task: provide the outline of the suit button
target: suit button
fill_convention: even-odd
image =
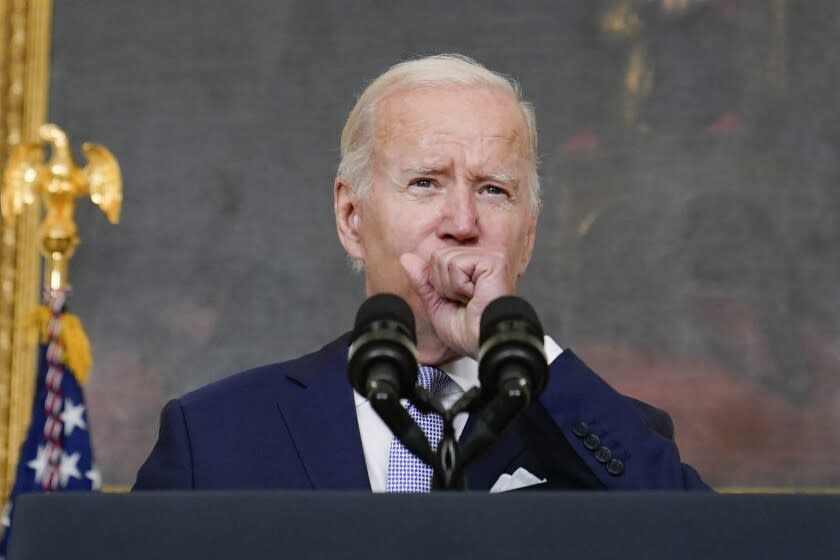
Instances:
[[[624,471],[624,466],[622,462],[618,459],[613,458],[608,464],[606,468],[609,474],[614,475],[612,476],[617,476],[621,475]]]
[[[612,457],[612,454],[610,449],[604,446],[600,447],[595,453],[595,457],[597,461],[603,464],[607,463]]]
[[[581,421],[572,428],[572,431],[574,435],[580,438],[587,436],[590,432],[588,425],[585,422]]]
[[[591,451],[596,450],[600,445],[600,438],[596,435],[591,433],[585,437],[584,442],[584,446]]]

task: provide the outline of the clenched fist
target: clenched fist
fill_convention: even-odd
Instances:
[[[432,327],[440,340],[457,354],[476,358],[478,353],[479,329],[481,315],[488,304],[501,296],[513,294],[515,279],[504,253],[481,248],[457,246],[439,249],[432,254],[428,263],[414,253],[405,253],[400,257],[400,261],[407,274],[413,288],[424,306]]]

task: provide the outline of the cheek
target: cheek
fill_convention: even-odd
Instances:
[[[506,211],[493,212],[481,217],[479,221],[484,221],[485,225],[481,234],[497,243],[506,247],[523,246],[527,243],[527,235],[528,229],[525,221],[513,213]]]
[[[430,206],[417,205],[407,201],[395,206],[384,225],[386,226],[382,233],[388,238],[384,241],[390,246],[400,249],[400,253],[408,251],[414,251],[421,247],[425,242],[434,240],[435,236],[438,212]]]
[[[406,252],[419,253],[422,257],[424,245],[433,241],[429,235],[425,234],[423,230],[417,227],[418,223],[410,218],[412,217],[406,217],[402,223],[395,223],[386,242],[393,250],[394,254],[398,256]]]
[[[417,217],[396,208],[389,213],[380,213],[365,233],[365,243],[369,250],[384,255],[398,257],[405,252],[414,250],[423,237],[422,232],[418,227],[420,223]]]
[[[499,237],[496,241],[498,245],[507,248],[509,262],[513,269],[518,269],[519,265],[529,249],[530,233],[530,221],[526,220],[516,220],[512,223],[499,221],[506,224],[496,230]]]

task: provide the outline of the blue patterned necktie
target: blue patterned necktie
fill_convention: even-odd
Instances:
[[[406,492],[421,493],[430,491],[433,472],[431,468],[407,449],[396,437],[392,437],[388,467],[387,492]],[[426,435],[433,449],[436,449],[443,435],[443,420],[440,415],[434,412],[423,414],[410,402],[406,402],[405,406],[410,415],[417,423]],[[452,380],[446,373],[434,367],[420,365],[418,375],[419,384],[434,394],[438,393],[451,384]]]

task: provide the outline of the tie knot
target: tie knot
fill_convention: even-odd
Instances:
[[[434,394],[439,392],[452,382],[451,378],[443,371],[432,366],[420,365],[418,373],[418,380],[420,385]]]

